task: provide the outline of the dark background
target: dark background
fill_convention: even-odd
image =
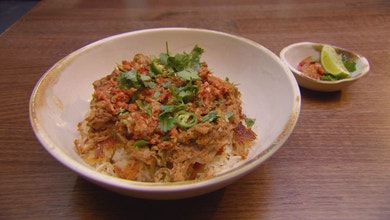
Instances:
[[[9,27],[18,19],[24,15],[26,13],[34,6],[40,1],[36,0],[0,0],[0,33],[2,33]]]

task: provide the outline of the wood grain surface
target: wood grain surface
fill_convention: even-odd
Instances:
[[[212,219],[390,219],[390,0],[331,0],[327,1],[305,0],[271,0],[261,1],[249,0],[233,1],[213,0],[183,1],[179,0],[159,1],[155,0],[121,1],[43,0],[7,30],[0,35],[0,148],[0,219]],[[44,72],[60,59],[75,50],[99,39],[124,32],[157,27],[189,27],[216,30],[248,38],[261,44],[277,54],[284,47],[294,42],[308,41],[328,43],[353,50],[367,57],[372,67],[369,74],[351,86],[339,92],[325,93],[315,92],[301,88],[302,106],[299,120],[293,133],[281,149],[260,167],[237,182],[219,191],[190,199],[166,201],[145,200],[122,196],[103,189],[83,179],[59,163],[46,152],[35,137],[29,122],[29,98],[35,85]]]

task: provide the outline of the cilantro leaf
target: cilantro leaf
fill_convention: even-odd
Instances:
[[[179,105],[185,104],[191,101],[192,101],[195,96],[195,95],[199,89],[198,86],[192,84],[192,81],[190,81],[183,87],[176,88],[170,85],[169,87],[168,85],[169,90],[173,96],[173,100],[174,104]]]
[[[135,100],[136,105],[140,108],[138,109],[141,109],[145,111],[149,116],[152,116],[153,113],[151,108],[150,105],[144,103],[140,100]]]
[[[150,88],[156,88],[156,84],[153,80],[152,82],[152,78],[150,76],[142,74],[138,75],[140,76],[139,78],[141,82],[142,82],[145,87]]]
[[[140,78],[143,82],[148,81],[152,80],[151,79],[151,77],[147,75],[142,74],[141,73]]]
[[[166,113],[170,113],[173,112],[174,108],[174,106],[172,105],[161,105],[160,110],[163,112],[159,114],[161,115]]]
[[[191,101],[195,96],[195,95],[199,89],[198,86],[192,84],[191,80],[186,86],[179,88],[176,90],[175,99],[176,100],[182,103],[187,103]]]
[[[332,81],[337,80],[337,78],[331,74],[325,74],[321,76],[320,79],[326,81]]]
[[[193,98],[194,97],[194,93],[191,91],[180,91],[177,96],[175,100],[176,100],[182,103],[186,103],[190,102]]]
[[[346,74],[341,73],[337,75],[329,74],[330,73],[326,73],[320,77],[321,80],[328,81],[334,81],[347,78],[351,76]]]
[[[200,78],[198,75],[198,72],[193,70],[194,69],[188,69],[190,70],[185,70],[179,71],[176,75],[180,78],[186,81],[197,80],[201,79]]]
[[[160,53],[159,58],[160,61],[162,65],[166,65],[164,66],[168,65],[168,61],[169,55],[168,53]]]
[[[167,48],[167,53],[161,53],[159,57],[160,63],[166,67],[168,73],[172,73],[176,72],[177,76],[187,81],[192,80],[197,80],[201,78],[197,75],[199,70],[201,66],[200,61],[201,56],[204,50],[197,45],[196,45],[189,54],[185,52],[178,54],[173,55],[169,54],[168,50]]]
[[[124,72],[120,75],[118,77],[120,84],[119,83],[119,88],[124,88],[133,87],[137,89],[138,89],[143,85],[148,88],[155,88],[156,86],[155,81],[154,83],[152,79],[150,76],[143,74],[138,74],[137,70],[129,70],[131,71]]]
[[[309,59],[313,61],[313,62],[320,63],[319,58],[317,58],[314,56],[310,56]]]
[[[137,71],[138,70],[130,70],[132,71],[125,72],[118,76],[119,81],[120,83],[119,88],[133,87],[137,89],[141,87],[141,85],[139,81],[140,79],[140,77]]]
[[[174,126],[175,120],[171,113],[174,111],[175,106],[171,105],[161,105],[160,110],[162,111],[158,116],[159,124],[158,126],[161,131],[166,132],[168,131]]]
[[[158,126],[161,131],[166,132],[170,130],[174,125],[175,123],[175,119],[171,114],[167,113],[163,114],[160,114],[158,117],[159,121],[159,125]]]
[[[180,71],[184,70],[189,62],[189,58],[187,54],[185,53],[181,54],[177,54],[174,56],[172,56],[168,57],[167,62],[168,62],[167,65],[172,68],[176,71]]]
[[[356,69],[356,62],[352,61],[350,61],[344,54],[342,57],[342,61],[344,65],[349,72],[354,72]]]
[[[159,91],[155,91],[153,97],[153,99],[158,99],[158,98],[161,94],[161,92]]]
[[[190,55],[191,58],[190,58],[192,62],[191,63],[191,68],[196,70],[197,72],[200,68],[200,58],[204,51],[205,50],[201,48],[197,45],[195,45],[195,46],[191,52]]]

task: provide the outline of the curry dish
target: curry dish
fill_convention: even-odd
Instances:
[[[201,62],[200,57],[204,50],[196,45],[191,52],[172,55],[168,50],[157,57],[136,54],[132,60],[123,60],[110,74],[92,83],[94,90],[90,104],[90,108],[84,120],[79,123],[78,128],[80,135],[75,142],[76,150],[85,161],[100,172],[125,179],[147,182],[173,182],[191,180],[198,180],[208,178],[225,170],[247,157],[251,144],[256,138],[256,134],[251,130],[254,120],[246,117],[242,112],[240,93],[236,86],[227,79],[223,80],[213,75],[206,62]]]

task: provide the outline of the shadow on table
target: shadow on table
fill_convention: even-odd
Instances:
[[[308,99],[312,101],[329,102],[336,102],[340,100],[343,91],[327,92],[323,92],[315,91],[303,88],[304,87],[300,87],[301,95],[303,98]]]
[[[174,200],[148,200],[129,197],[114,193],[93,184],[80,177],[77,177],[73,194],[75,204],[73,204],[75,210],[82,219],[211,219],[224,193],[224,189],[220,190],[204,195],[188,199]]]
[[[302,88],[300,88],[302,101],[302,112],[304,112],[308,110],[312,113],[314,113],[321,110],[332,111],[332,112],[337,109],[339,109],[343,107],[345,103],[345,100],[347,100],[350,93],[346,90],[331,92],[323,92],[313,91],[308,89]],[[308,109],[308,106],[312,106],[310,107]]]
[[[285,204],[286,193],[292,196],[288,188],[289,184],[289,180],[275,178],[273,170],[279,166],[285,166],[277,161],[274,163],[265,162],[261,167],[256,169],[236,182],[222,189],[203,195],[187,199],[173,200],[151,200],[139,199],[122,195],[109,191],[94,184],[80,177],[77,177],[69,202],[72,218],[83,219],[92,219],[96,220],[103,219],[187,219],[185,220],[197,219],[262,219],[270,217],[270,213],[275,204]],[[275,186],[281,183],[285,185],[279,188]]]

